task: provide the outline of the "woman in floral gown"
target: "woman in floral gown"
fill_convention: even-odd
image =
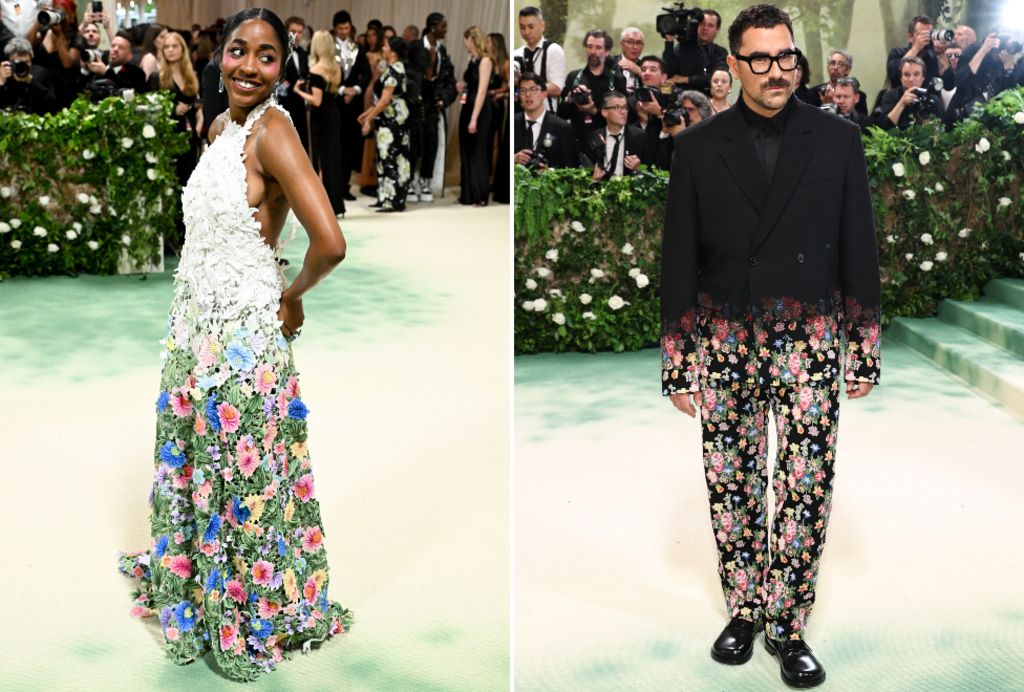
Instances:
[[[158,398],[150,550],[121,555],[120,569],[141,582],[132,613],[139,616],[158,615],[168,651],[177,664],[189,663],[211,650],[225,675],[237,680],[252,680],[298,647],[306,648],[348,628],[349,612],[328,598],[329,577],[321,521],[307,445],[307,405],[303,402],[290,346],[304,320],[302,296],[344,258],[345,243],[326,195],[285,112],[270,98],[288,54],[287,34],[279,19],[266,9],[252,8],[233,16],[225,27],[220,69],[230,107],[210,127],[211,146],[201,158],[182,195],[186,232],[162,356],[165,361]],[[306,230],[311,242],[299,275],[286,287],[276,260],[275,248],[290,206]]]
[[[382,54],[388,65],[378,79],[374,88],[375,105],[362,113],[357,120],[361,123],[364,136],[370,133],[371,125],[376,127],[378,190],[378,212],[395,212],[404,210],[411,175],[409,109],[406,100],[407,78],[403,60],[406,53],[406,41],[394,35],[381,43]]]

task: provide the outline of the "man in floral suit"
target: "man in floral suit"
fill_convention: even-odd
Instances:
[[[704,461],[722,585],[731,620],[711,649],[719,662],[737,664],[749,661],[757,633],[764,628],[766,648],[779,659],[784,682],[806,688],[823,682],[826,673],[802,639],[811,607],[831,502],[840,394],[844,388],[851,399],[866,396],[879,379],[880,280],[866,166],[858,126],[793,99],[798,59],[789,16],[772,5],[757,5],[742,11],[729,29],[729,67],[742,88],[737,106],[684,130],[675,140],[663,241],[662,290],[663,391],[677,408],[693,417],[700,408]],[[768,527],[768,413],[774,414],[779,443],[773,478],[777,508]]]

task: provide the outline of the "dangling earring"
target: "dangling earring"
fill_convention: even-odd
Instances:
[[[224,86],[223,77],[221,74],[219,77],[218,92],[223,94],[224,90]]]

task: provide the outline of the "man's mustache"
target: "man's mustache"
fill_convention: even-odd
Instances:
[[[770,79],[764,84],[763,88],[767,88],[778,87],[787,88],[791,85],[789,81],[784,79]]]

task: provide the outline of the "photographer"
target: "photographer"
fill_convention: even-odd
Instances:
[[[78,26],[75,3],[71,0],[55,0],[51,9],[43,10],[38,13],[37,20],[28,33],[27,38],[34,47],[34,59],[37,64],[46,69],[58,99],[58,107],[63,108],[70,104],[77,95],[80,81],[80,50],[84,43],[78,35]]]
[[[589,153],[589,161],[595,161],[593,179],[599,182],[612,177],[635,174],[641,164],[651,164],[653,160],[649,139],[642,129],[626,125],[628,108],[625,95],[617,91],[610,91],[604,94],[601,102],[603,115],[606,125],[599,130],[591,132],[586,141],[586,148]]]
[[[727,69],[726,59],[727,53],[726,49],[714,43],[721,26],[721,17],[716,10],[703,10],[703,17],[697,28],[695,39],[680,36],[678,44],[675,44],[676,35],[665,34],[666,43],[663,56],[670,79],[674,84],[683,85],[689,89],[699,90],[710,96],[710,77],[717,68]]]
[[[838,116],[856,123],[860,128],[863,135],[872,123],[866,113],[862,113],[860,107],[863,102],[863,94],[860,90],[858,80],[852,77],[841,77],[836,83],[832,92],[832,111]]]
[[[534,6],[527,6],[520,10],[518,16],[520,34],[526,45],[516,48],[513,54],[513,60],[516,64],[520,74],[529,73],[536,74],[543,80],[545,88],[545,108],[550,112],[556,112],[565,77],[566,61],[564,50],[561,46],[547,39],[543,35],[546,27],[541,10]]]
[[[569,72],[562,92],[563,100],[559,108],[559,115],[571,123],[578,139],[585,141],[588,134],[604,127],[606,120],[596,105],[602,102],[603,96],[610,91],[625,94],[625,78],[617,64],[609,55],[612,44],[611,36],[603,30],[594,29],[587,32],[582,41],[587,53],[587,67]]]
[[[993,31],[980,44],[976,43],[963,49],[958,62],[956,77],[957,90],[950,102],[946,117],[946,126],[951,126],[957,121],[969,116],[976,104],[985,102],[1004,90],[1015,86],[1014,72],[1015,64],[1014,54],[1020,52],[1021,46],[1012,36]]]
[[[918,122],[941,115],[939,106],[931,91],[923,88],[925,64],[920,57],[905,57],[899,62],[901,87],[891,89],[884,94],[874,116],[873,123],[885,129],[899,128],[905,129]]]
[[[620,39],[620,55],[613,57],[625,76],[627,95],[632,95],[641,82],[641,70],[640,57],[643,53],[645,42],[644,33],[637,27],[628,27],[621,32]]]
[[[836,49],[830,52],[827,67],[829,81],[810,88],[808,102],[812,105],[820,107],[834,102],[834,92],[839,80],[849,77],[852,68],[853,58],[851,54],[845,51]],[[858,91],[858,98],[855,108],[867,117],[867,95]]]
[[[126,89],[133,89],[137,95],[147,90],[147,83],[144,71],[139,67],[131,63],[132,53],[132,44],[130,35],[122,30],[117,33],[111,41],[111,47],[108,58],[109,66],[105,71],[99,72],[100,66],[93,63],[89,64],[89,69],[94,73],[93,86],[101,79],[110,80],[112,89],[119,91]]]
[[[4,60],[0,65],[0,109],[23,111],[40,115],[55,112],[58,108],[55,92],[49,84],[45,69],[32,63],[32,46],[26,39],[15,38],[8,41],[4,48]]]
[[[664,111],[672,107],[676,100],[673,85],[669,82],[664,62],[655,55],[647,55],[640,59],[641,75],[641,85],[633,96],[627,98],[630,108],[628,124],[640,127],[657,137],[662,129],[661,119]]]
[[[934,26],[932,19],[924,15],[919,15],[912,19],[908,27],[908,46],[893,48],[888,55],[887,64],[887,77],[892,88],[896,88],[901,81],[902,59],[906,57],[916,57],[922,60],[924,65],[924,82],[931,83],[934,78],[940,76],[940,67],[932,37]]]
[[[540,76],[528,72],[520,75],[519,98],[522,109],[514,115],[514,163],[526,166],[535,172],[553,168],[573,167],[577,164],[577,145],[573,130],[568,123],[553,113],[545,111],[545,83]]]

